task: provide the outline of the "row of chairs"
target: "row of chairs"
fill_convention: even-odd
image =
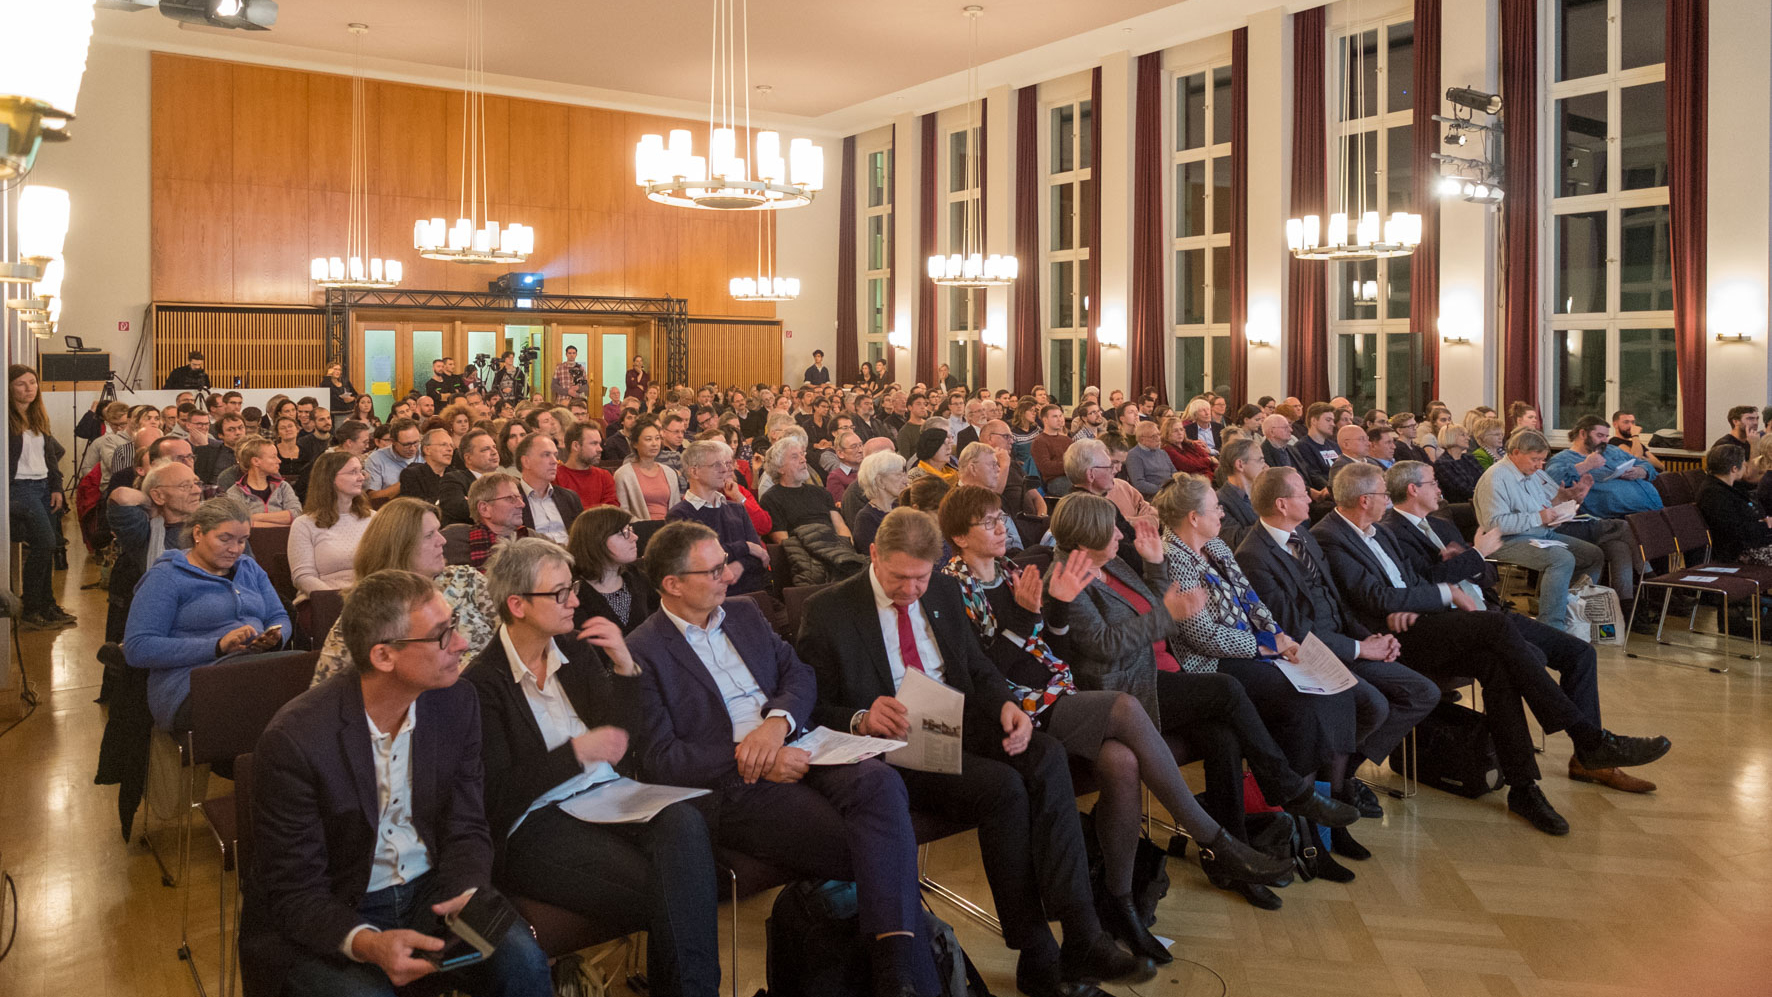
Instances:
[[[1662,591],[1660,619],[1654,639],[1659,645],[1678,646],[1726,657],[1732,653],[1744,660],[1757,660],[1761,649],[1761,597],[1772,585],[1772,567],[1735,562],[1718,562],[1710,560],[1711,540],[1708,527],[1696,506],[1688,502],[1627,516],[1644,562],[1667,565],[1667,569],[1639,580],[1629,625],[1633,628],[1650,590]],[[1674,592],[1688,593],[1694,601],[1687,625],[1688,633],[1697,633],[1695,621],[1697,607],[1708,595],[1717,597],[1720,647],[1688,643],[1677,645],[1663,636]],[[1745,607],[1748,626],[1748,653],[1731,652],[1731,641],[1741,639],[1730,632],[1731,606]],[[1714,673],[1727,673],[1728,665],[1701,665],[1626,651],[1628,655],[1685,667],[1703,667]],[[1657,485],[1675,474],[1669,474],[1656,478]],[[1678,472],[1681,476],[1703,472]]]

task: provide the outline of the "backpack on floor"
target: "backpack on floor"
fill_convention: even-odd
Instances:
[[[834,881],[801,881],[787,885],[778,895],[766,924],[766,976],[768,997],[868,997],[871,993],[869,944],[859,931],[858,904],[854,883]],[[993,997],[979,972],[961,946],[951,926],[924,909],[924,930],[932,949],[942,997]]]
[[[1477,798],[1500,788],[1503,782],[1495,747],[1483,715],[1459,704],[1441,702],[1416,727],[1414,733],[1418,754],[1418,779],[1421,784],[1469,798]],[[1390,754],[1389,765],[1399,773],[1408,771],[1410,741],[1406,739]]]

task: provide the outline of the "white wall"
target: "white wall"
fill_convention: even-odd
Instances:
[[[798,385],[815,348],[824,350],[826,366],[834,370],[834,380],[853,379],[854,371],[836,371],[837,260],[835,251],[840,214],[841,140],[824,141],[827,187],[808,206],[777,212],[777,273],[801,280],[801,297],[776,305],[783,327],[783,382]]]

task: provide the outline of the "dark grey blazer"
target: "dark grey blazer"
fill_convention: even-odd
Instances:
[[[1168,588],[1163,562],[1147,563],[1145,578],[1138,578],[1120,557],[1110,559],[1102,570],[1150,602],[1150,612],[1141,613],[1103,579],[1094,580],[1069,606],[1069,627],[1063,635],[1047,631],[1048,644],[1071,667],[1080,689],[1122,691],[1138,699],[1154,722],[1159,718],[1154,642],[1170,637],[1174,624],[1159,594]],[[1047,585],[1066,560],[1065,553],[1056,553],[1046,573]]]

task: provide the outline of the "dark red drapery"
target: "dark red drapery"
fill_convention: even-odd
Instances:
[[[1230,245],[1231,249],[1230,291],[1230,370],[1227,377],[1220,371],[1216,380],[1229,386],[1226,411],[1234,414],[1248,396],[1247,342],[1245,330],[1248,320],[1248,121],[1248,28],[1237,28],[1232,33],[1231,65],[1232,129]]]
[[[921,268],[936,251],[936,114],[932,112],[920,118],[919,175],[919,242],[917,284],[918,288],[914,330],[915,380],[927,385],[933,384],[935,377],[939,338],[937,328],[937,287]]]
[[[1680,392],[1680,423],[1686,448],[1704,448],[1709,437],[1706,427],[1707,272],[1706,263],[1708,24],[1708,0],[1667,0],[1666,58],[1671,252],[1676,350]]]
[[[1101,385],[1101,353],[1098,333],[1101,293],[1100,264],[1101,256],[1101,206],[1099,174],[1102,110],[1102,69],[1098,65],[1092,72],[1091,95],[1091,116],[1088,142],[1091,153],[1091,179],[1085,186],[1087,224],[1083,234],[1084,244],[1089,249],[1089,277],[1084,289],[1087,303],[1083,313],[1087,340],[1085,359],[1086,384]]]
[[[1327,151],[1325,101],[1326,7],[1317,7],[1293,15],[1294,72],[1293,97],[1294,116],[1291,173],[1291,217],[1317,214],[1327,225],[1326,204]],[[1327,322],[1326,263],[1289,258],[1286,334],[1287,391],[1307,404],[1329,399]]]
[[[1518,400],[1537,407],[1540,326],[1537,228],[1539,220],[1537,116],[1539,112],[1537,0],[1502,0],[1500,11],[1500,77],[1506,127],[1504,149],[1507,172],[1506,196],[1502,211],[1505,234],[1503,243],[1502,372],[1502,408]]]
[[[1439,247],[1440,207],[1433,187],[1439,173],[1431,154],[1440,150],[1440,126],[1431,119],[1441,106],[1441,0],[1414,0],[1414,52],[1412,137],[1413,183],[1413,209],[1422,216],[1422,240],[1411,261],[1410,304],[1413,331],[1428,381],[1427,395],[1419,401],[1440,397],[1438,314],[1439,304]]]
[[[1166,152],[1162,136],[1162,52],[1142,54],[1137,60],[1134,134],[1132,294],[1130,319],[1127,332],[1129,396],[1135,397],[1147,386],[1156,388],[1160,402],[1166,401],[1165,349],[1169,336],[1163,297],[1163,277],[1168,257],[1165,248],[1165,219],[1161,201]]]
[[[1039,215],[1041,177],[1038,159],[1039,104],[1037,85],[1018,89],[1016,96],[1016,143],[1014,163],[1014,253],[1024,266],[1012,288],[1011,350],[1013,359],[1012,388],[1018,395],[1026,393],[1042,381],[1041,318]]]
[[[837,256],[836,332],[835,369],[839,383],[855,380],[859,367],[857,284],[857,247],[856,136],[843,138],[839,203],[839,241]]]

